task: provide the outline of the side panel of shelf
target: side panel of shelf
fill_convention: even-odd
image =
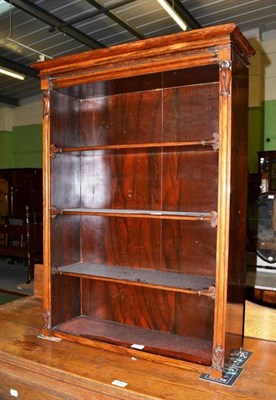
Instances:
[[[228,289],[226,315],[227,315],[226,326],[226,352],[229,353],[230,348],[241,348],[243,340],[243,329],[245,305],[244,306],[245,292],[245,279],[246,273],[245,269],[246,263],[245,259],[246,249],[246,227],[247,185],[247,176],[248,172],[247,159],[247,139],[248,117],[248,68],[241,61],[237,55],[233,52],[233,61],[232,74],[233,78],[232,91],[233,104],[232,125],[231,168],[231,194],[229,252],[228,277]]]
[[[83,279],[82,284],[82,288],[83,314],[86,315],[139,327],[175,334],[182,336],[208,340],[212,341],[214,304],[214,299],[204,296],[199,296],[180,293],[172,293],[162,290],[124,285]]]
[[[53,327],[59,324],[67,321],[80,315],[81,313],[81,286],[80,279],[75,277],[66,276],[62,276],[57,274],[53,274],[51,278],[52,294],[51,292],[52,298],[51,323]]]
[[[67,147],[71,146],[75,147],[80,145],[79,127],[80,123],[80,103],[79,99],[73,97],[67,96],[54,90],[53,89],[51,96],[51,135],[50,133],[51,144],[55,144],[59,147]]]
[[[80,207],[81,203],[81,188],[80,184],[81,166],[81,158],[79,153],[67,153],[60,155],[56,156],[51,159],[51,167],[52,171],[51,180],[51,205],[59,208],[74,207]]]
[[[73,216],[66,216],[66,219],[59,217],[52,219],[51,224],[51,235],[52,257],[52,266],[54,270],[57,266],[64,265],[79,262],[81,257],[81,240],[80,236],[81,224],[81,217],[77,215]]]
[[[80,306],[80,279],[69,277],[62,277],[54,273],[55,266],[74,261],[79,261],[80,255],[80,216],[70,216],[66,224],[59,218],[51,219],[50,224],[51,263],[49,270],[51,290],[51,304],[50,317],[48,321],[49,329],[50,327],[79,315],[81,311]],[[50,206],[80,205],[80,157],[75,154],[66,154],[67,157],[57,157],[51,158],[51,202]],[[80,110],[79,99],[64,95],[55,91],[51,91],[51,144],[54,143],[58,145],[71,145],[78,146],[80,142],[78,133],[79,129]],[[69,230],[64,234],[65,228]]]

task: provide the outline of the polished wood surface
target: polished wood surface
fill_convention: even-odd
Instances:
[[[258,304],[251,301],[246,301],[245,324],[245,336],[271,341],[276,341],[276,312],[275,308]]]
[[[191,360],[213,365],[213,374],[220,376],[231,347],[241,347],[242,340],[244,303],[240,290],[243,286],[243,250],[238,251],[228,243],[236,236],[242,250],[244,241],[245,206],[238,208],[242,187],[237,175],[246,162],[246,126],[248,58],[255,52],[233,23],[160,38],[155,38],[33,65],[40,70],[44,100],[43,122],[44,130],[44,172],[45,334],[66,337],[70,340],[98,346],[124,352],[143,331],[144,350],[140,356],[151,360],[156,352],[156,359],[178,364],[174,359]],[[232,310],[239,306],[239,322],[227,332]],[[179,351],[171,351],[175,339],[181,343]],[[179,273],[179,286],[171,279]],[[243,119],[239,119],[240,110],[244,111]],[[128,270],[128,279],[123,278]]]
[[[18,398],[25,400],[69,400],[102,400],[117,399],[136,400],[140,399],[189,400],[204,400],[208,399],[225,400],[264,400],[274,398],[276,387],[275,359],[276,343],[267,341],[245,338],[244,349],[254,353],[244,366],[244,371],[233,386],[229,388],[200,380],[199,375],[205,369],[194,363],[182,363],[182,368],[173,367],[123,354],[118,354],[108,351],[65,341],[53,342],[37,338],[43,324],[41,300],[30,298],[25,298],[0,307],[0,394],[1,400],[11,399],[10,390],[14,388],[18,393]],[[115,379],[129,384],[124,388],[116,387],[112,383]]]
[[[110,69],[112,65],[112,78],[116,79],[128,76],[141,75],[141,64],[145,73],[155,72],[196,66],[214,64],[217,60],[217,53],[215,47],[218,45],[223,48],[232,42],[234,48],[240,52],[243,59],[247,62],[247,57],[253,55],[255,51],[243,36],[237,28],[234,23],[194,30],[180,34],[172,35],[165,37],[154,38],[141,41],[136,41],[130,49],[129,43],[113,47],[111,53],[108,49],[94,50],[71,56],[64,57],[48,62],[41,62],[33,65],[34,68],[40,70],[40,74],[42,78],[42,89],[48,89],[48,75],[55,74],[56,78],[52,85],[59,88],[71,86],[77,84],[110,79]],[[78,77],[72,77],[70,73],[77,68],[83,71]],[[159,63],[154,63],[153,61],[157,54],[160,57]],[[182,53],[186,51],[187,53],[183,60]],[[196,51],[200,50],[201,54],[199,57]]]

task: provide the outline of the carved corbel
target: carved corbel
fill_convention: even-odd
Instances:
[[[221,78],[220,80],[221,84],[220,91],[220,95],[222,95],[227,96],[231,94],[231,90],[232,72],[232,61],[230,60],[224,60],[219,63],[220,72]]]
[[[49,311],[45,311],[43,314],[43,316],[45,323],[45,329],[50,330],[51,328],[51,315]]]
[[[50,115],[50,89],[46,89],[48,90],[43,91],[43,117],[44,117],[48,118]]]
[[[220,346],[216,346],[214,349],[213,353],[212,368],[214,371],[222,373],[224,365],[223,366],[224,360],[224,349]]]

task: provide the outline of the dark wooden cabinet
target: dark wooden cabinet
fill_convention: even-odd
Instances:
[[[1,184],[0,187],[0,194],[3,193],[3,202],[5,199],[5,212],[0,213],[0,216],[25,216],[26,210],[26,205],[29,209],[29,212],[42,215],[42,168],[12,168],[10,169],[0,169],[0,183],[5,181],[5,189],[1,190]]]
[[[33,279],[34,273],[34,263],[42,261],[42,249],[43,245],[42,240],[42,168],[15,168],[13,169],[4,169],[0,170],[0,257],[8,258],[10,263],[17,259],[24,259],[28,268],[26,279],[28,283]]]
[[[97,50],[36,64],[40,71],[44,93],[44,202],[45,334],[181,366],[186,360],[211,366],[212,376],[221,377],[223,367],[231,349],[242,347],[244,302],[246,214],[248,57],[255,52],[234,25],[229,24]]]

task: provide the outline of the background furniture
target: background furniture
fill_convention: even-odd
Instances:
[[[27,273],[27,282],[33,279],[33,274],[34,262],[42,262],[42,169],[35,169],[30,168],[26,169],[10,169],[0,170],[0,256],[7,258],[12,262],[16,259],[25,259],[25,263],[28,268]]]
[[[258,171],[261,176],[262,181],[261,192],[276,192],[276,151],[261,151],[263,152],[258,152],[258,161],[259,171]]]
[[[242,347],[244,311],[246,213],[247,135],[248,57],[255,52],[235,26],[232,24],[147,40],[36,64],[34,68],[39,69],[44,93],[44,204],[45,334],[55,336],[173,365],[182,365],[184,360],[212,366],[212,375],[220,378],[231,349]]]

